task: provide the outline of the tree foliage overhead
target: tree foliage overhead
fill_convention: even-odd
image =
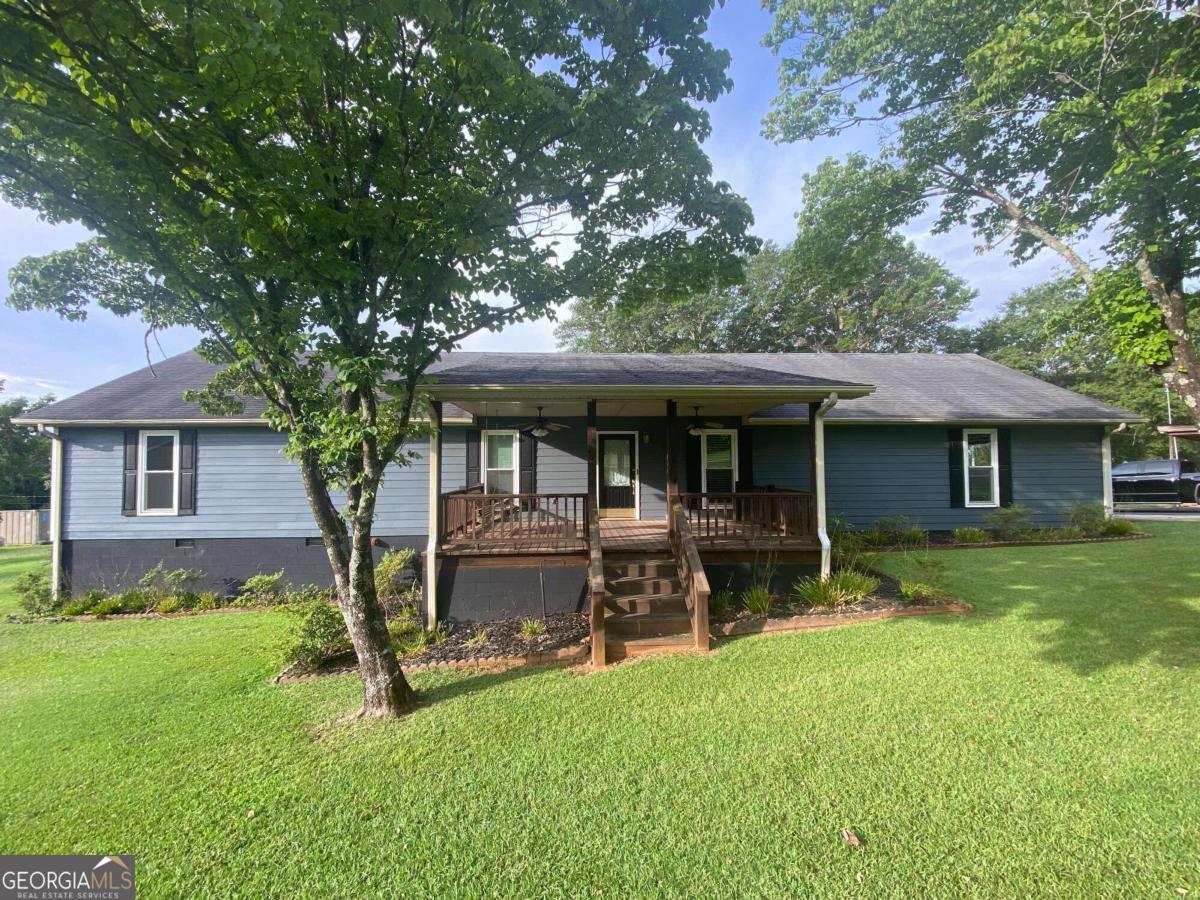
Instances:
[[[1114,460],[1161,458],[1167,455],[1167,440],[1154,429],[1156,424],[1167,422],[1166,394],[1161,379],[1145,368],[1116,354],[1104,327],[1093,314],[1085,291],[1077,278],[1064,278],[1029,288],[1010,297],[1001,311],[973,328],[963,329],[952,350],[977,352],[997,362],[1068,389],[1130,410],[1150,419],[1148,424],[1136,424],[1112,437]]]
[[[953,323],[975,296],[966,284],[887,225],[889,217],[862,200],[872,196],[888,203],[893,170],[854,155],[844,163],[829,159],[804,180],[802,211],[798,215],[798,236],[784,249],[770,244],[746,262],[744,281],[736,286],[664,295],[646,304],[628,304],[612,298],[596,297],[576,303],[556,333],[560,345],[573,350],[627,352],[929,351],[941,348]]]
[[[23,416],[53,401],[52,394],[36,400],[20,397],[0,398],[0,509],[23,509],[40,507],[49,500],[48,491],[50,453],[49,439],[39,434],[31,427],[13,424],[12,420]],[[0,395],[4,390],[4,382],[0,380]]]
[[[404,442],[414,433],[417,391],[427,365],[467,335],[545,312],[568,297],[596,292],[633,299],[672,285],[734,277],[738,254],[753,248],[746,203],[714,180],[700,144],[710,129],[705,104],[728,89],[727,56],[703,38],[712,0],[618,3],[563,0],[473,3],[468,0],[239,0],[78,3],[73,0],[3,0],[0,4],[0,194],[53,220],[80,220],[99,235],[96,241],[17,267],[10,303],[81,317],[91,301],[161,326],[187,324],[207,334],[202,353],[230,367],[200,398],[206,410],[227,410],[240,391],[266,397],[272,423],[287,433],[327,548],[363,673],[378,661],[385,691],[403,684],[373,592],[369,546],[375,499],[387,463],[404,460]],[[336,482],[349,488],[344,517],[328,497]],[[369,712],[396,706],[370,691]]]
[[[939,200],[939,228],[967,222],[989,244],[1006,240],[1016,261],[1047,248],[1063,257],[1085,284],[1123,356],[1151,367],[1180,392],[1194,416],[1200,411],[1200,357],[1189,319],[1199,300],[1186,284],[1200,264],[1200,5],[1172,0],[968,0],[901,0],[865,5],[854,0],[770,0],[777,20],[769,41],[781,55],[782,94],[767,122],[768,133],[781,141],[835,134],[862,124],[886,122],[892,135],[884,151],[896,165],[894,204],[901,216],[922,200]],[[1104,260],[1100,265],[1080,249],[1090,241],[1103,244]]]

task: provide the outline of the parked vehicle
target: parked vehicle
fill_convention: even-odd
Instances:
[[[1196,472],[1194,464],[1190,460],[1167,459],[1163,460],[1132,461],[1115,465],[1112,470],[1113,498],[1115,502],[1200,502],[1200,473]]]

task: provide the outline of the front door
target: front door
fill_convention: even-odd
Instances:
[[[598,512],[601,517],[627,518],[637,518],[637,472],[636,457],[637,443],[635,434],[600,434],[598,440],[599,462],[599,485]]]

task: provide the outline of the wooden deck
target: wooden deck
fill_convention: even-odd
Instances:
[[[517,537],[502,533],[493,536],[486,531],[467,539],[447,541],[442,544],[439,553],[450,556],[527,556],[573,554],[585,554],[588,548],[586,539],[582,535],[564,536],[558,528],[547,528],[545,534],[527,534]],[[665,554],[671,552],[667,520],[600,519],[599,523],[601,545],[605,554],[615,553]],[[820,550],[816,537],[799,535],[783,537],[763,535],[760,528],[738,522],[729,522],[711,536],[695,539],[699,551],[799,551]]]

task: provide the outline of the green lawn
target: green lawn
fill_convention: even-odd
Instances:
[[[415,678],[429,705],[399,723],[338,725],[358,699],[353,676],[281,687],[269,685],[286,619],[275,613],[255,613],[174,620],[0,626],[0,846],[7,852],[135,852],[142,896],[558,895],[1001,896],[1175,896],[1178,888],[1200,891],[1200,530],[1185,524],[1153,524],[1157,540],[1119,544],[947,552],[952,588],[978,606],[975,615],[885,621],[825,632],[741,639],[706,658],[659,658],[583,677],[560,669],[502,675],[423,675]],[[844,827],[858,831],[865,847],[852,850],[839,835]]]
[[[12,583],[22,573],[32,568],[48,567],[49,563],[50,549],[48,545],[39,546],[0,546],[0,620],[10,614],[21,612],[17,597],[12,589]]]

